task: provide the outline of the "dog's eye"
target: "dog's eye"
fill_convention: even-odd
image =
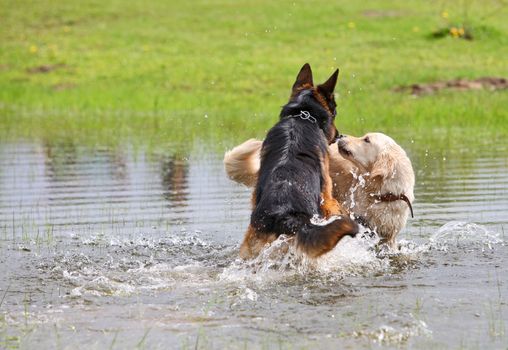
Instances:
[[[369,143],[370,143],[370,141],[369,137],[365,137],[367,138],[364,138],[364,142]]]

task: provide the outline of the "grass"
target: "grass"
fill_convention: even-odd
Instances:
[[[435,133],[467,139],[475,133],[483,132],[497,138],[508,132],[507,91],[442,92],[436,95],[417,98],[391,91],[395,86],[461,77],[508,76],[508,24],[505,20],[506,10],[499,1],[472,1],[468,3],[468,21],[482,29],[478,39],[470,41],[447,36],[440,39],[431,39],[432,33],[450,23],[460,23],[465,15],[463,2],[409,2],[401,0],[356,2],[350,1],[153,1],[148,4],[121,0],[52,1],[0,0],[2,26],[0,36],[0,138],[23,138],[98,144],[117,143],[127,139],[156,144],[185,143],[203,140],[207,143],[236,142],[247,137],[262,137],[276,119],[281,105],[285,102],[296,74],[304,62],[311,62],[316,81],[325,80],[335,67],[340,67],[338,130],[359,135],[371,129],[403,135],[407,129],[429,138]]]

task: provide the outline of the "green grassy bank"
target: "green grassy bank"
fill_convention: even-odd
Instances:
[[[238,140],[245,137],[262,136],[275,121],[281,105],[285,103],[294,78],[303,62],[310,62],[314,69],[315,82],[327,78],[335,67],[339,67],[339,131],[357,134],[371,129],[394,133],[404,130],[431,135],[436,132],[464,135],[481,132],[499,137],[508,133],[508,91],[444,91],[434,95],[415,98],[406,93],[393,92],[396,86],[462,77],[500,76],[508,78],[508,8],[500,1],[449,2],[445,1],[240,1],[107,1],[18,1],[0,0],[0,121],[2,138],[61,138],[97,142],[109,142],[125,138],[183,141],[193,138]],[[435,30],[463,26],[473,29],[473,41],[447,35],[442,38],[431,38]]]

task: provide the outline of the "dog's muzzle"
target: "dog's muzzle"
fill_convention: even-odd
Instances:
[[[352,156],[352,152],[347,149],[347,144],[345,140],[344,141],[345,135],[340,135],[340,136],[337,143],[339,153],[345,156]]]

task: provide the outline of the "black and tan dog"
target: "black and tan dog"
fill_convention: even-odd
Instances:
[[[329,173],[329,162],[328,145],[337,140],[338,132],[334,125],[336,106],[334,99],[334,90],[338,75],[337,69],[325,83],[314,87],[310,65],[306,63],[300,71],[293,86],[289,102],[282,109],[279,121],[268,133],[261,150],[261,162],[257,181],[253,195],[253,209],[250,224],[240,249],[240,256],[245,259],[257,256],[264,246],[283,234],[295,236],[297,247],[310,257],[317,257],[331,250],[345,235],[354,236],[358,231],[357,224],[347,216],[346,212],[332,196],[332,183]],[[313,223],[313,218],[318,217],[328,219],[336,215],[335,220],[322,224]]]

